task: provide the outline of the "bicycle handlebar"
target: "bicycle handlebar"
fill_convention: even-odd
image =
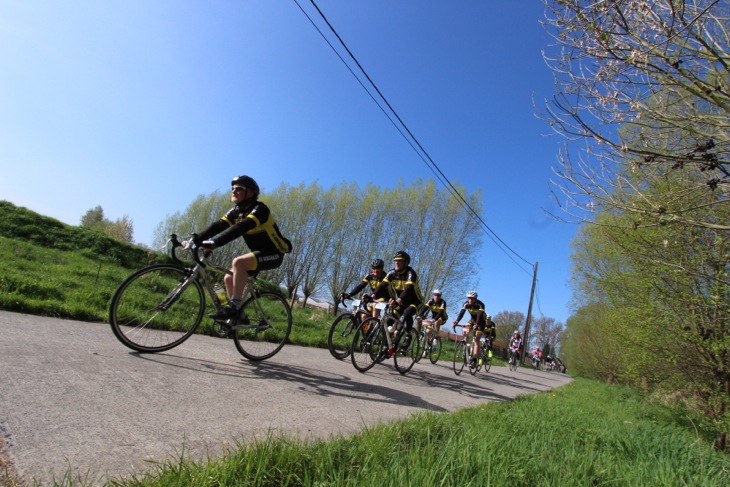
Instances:
[[[172,244],[171,251],[171,256],[175,262],[181,265],[184,265],[182,261],[177,257],[176,250],[179,247],[183,247],[190,251],[192,257],[196,264],[206,267],[207,265],[207,258],[204,254],[202,260],[198,254],[198,248],[193,242],[197,238],[197,234],[191,234],[190,247],[185,247],[179,240],[177,234],[172,233],[170,236],[169,242],[173,243]]]

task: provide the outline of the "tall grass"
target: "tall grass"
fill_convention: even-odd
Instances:
[[[730,485],[730,458],[712,449],[712,439],[687,428],[686,419],[660,404],[652,403],[636,389],[577,379],[570,384],[550,392],[520,397],[514,401],[490,404],[453,413],[423,413],[406,420],[378,426],[352,436],[305,442],[282,436],[271,436],[245,444],[219,458],[203,462],[193,462],[182,459],[159,466],[154,472],[124,480],[111,480],[110,485],[143,487],[176,485],[199,486],[431,486],[725,486]]]

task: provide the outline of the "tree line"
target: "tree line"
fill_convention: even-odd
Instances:
[[[463,206],[445,190],[439,190],[433,180],[417,180],[407,185],[400,181],[394,188],[382,188],[370,184],[363,187],[353,183],[343,183],[325,189],[317,183],[293,185],[283,184],[260,197],[271,209],[284,235],[293,242],[294,248],[280,268],[262,273],[262,277],[284,286],[293,304],[295,296],[301,296],[303,306],[309,298],[315,296],[335,304],[333,313],[337,312],[339,294],[350,290],[369,271],[371,261],[376,258],[384,259],[387,269],[395,252],[404,249],[410,254],[425,300],[435,287],[441,289],[449,305],[449,316],[454,319],[464,301],[466,291],[477,286],[481,271],[476,256],[483,243],[483,235]],[[155,229],[154,244],[156,248],[164,244],[171,232],[183,236],[199,231],[222,216],[231,206],[230,193],[217,191],[207,195],[199,195],[185,210],[169,216]],[[498,339],[506,343],[514,329],[524,329],[525,315],[517,311],[499,311],[493,318],[497,325]],[[536,343],[558,345],[562,324],[551,318],[541,317],[533,327]],[[232,258],[248,251],[242,241],[235,241],[215,251],[213,258],[223,265],[228,265]],[[482,195],[478,191],[470,194],[456,183],[456,188],[475,211],[482,211]]]
[[[730,428],[730,23],[730,4],[708,0],[637,0],[629,2],[594,2],[546,0],[546,26],[556,42],[545,58],[555,72],[556,94],[542,114],[554,130],[567,138],[555,172],[554,192],[565,213],[559,218],[583,223],[573,243],[573,281],[576,312],[569,318],[562,345],[573,372],[603,380],[641,386],[678,405],[701,410],[716,433],[716,448],[727,451]]]

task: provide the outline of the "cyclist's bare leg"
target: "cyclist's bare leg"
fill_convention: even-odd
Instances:
[[[231,297],[241,299],[247,284],[249,272],[256,270],[258,262],[257,259],[253,253],[248,253],[241,256],[234,258],[232,262],[232,274],[227,274],[224,279],[227,291]]]
[[[479,357],[480,345],[480,340],[483,334],[482,330],[476,329],[475,331],[473,347],[473,357]]]

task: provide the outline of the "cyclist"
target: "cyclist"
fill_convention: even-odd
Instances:
[[[417,321],[420,322],[425,319],[430,310],[432,324],[426,328],[427,343],[428,341],[430,344],[431,339],[432,329],[436,334],[449,317],[446,311],[447,303],[442,297],[441,289],[434,289],[433,296],[429,301],[422,305],[416,317]],[[425,357],[428,351],[424,349],[423,356]]]
[[[522,343],[522,338],[518,330],[515,330],[511,338],[509,343],[510,357],[509,356],[510,364],[513,359],[513,354],[518,358],[521,351]]]
[[[533,365],[536,369],[540,369],[540,362],[542,358],[542,353],[540,349],[536,347],[531,353],[532,357],[532,361]]]
[[[473,352],[471,360],[473,366],[479,354],[481,336],[484,332],[486,327],[486,316],[484,303],[477,299],[479,294],[476,291],[472,290],[466,294],[467,300],[463,305],[456,319],[452,325],[453,331],[466,312],[470,313],[470,319],[464,327],[464,334],[466,335],[471,332],[472,327],[475,327],[475,333],[473,343]]]
[[[395,253],[393,257],[394,263],[394,269],[388,272],[383,281],[374,291],[371,296],[374,300],[385,291],[387,287],[392,286],[395,295],[388,301],[394,315],[401,317],[405,326],[405,332],[409,332],[413,326],[413,319],[423,300],[421,292],[418,284],[417,274],[410,265],[411,260],[408,253],[402,250]],[[408,334],[406,339],[402,345],[402,349],[406,349],[410,344],[410,334]]]
[[[485,316],[485,323],[486,323],[484,331],[485,343],[487,347],[487,352],[491,350],[493,346],[493,342],[496,336],[496,325],[494,321],[492,321],[490,314],[486,313]]]
[[[364,301],[370,301],[368,304],[368,309],[373,317],[377,317],[380,311],[373,306],[373,302],[383,302],[391,298],[390,287],[386,286],[382,291],[375,293],[376,289],[384,279],[385,275],[384,268],[384,260],[377,258],[371,262],[371,271],[363,277],[363,279],[348,293],[343,293],[342,298],[346,299],[350,299],[369,285],[370,293],[364,292],[360,298]],[[370,296],[375,295],[374,299]]]
[[[224,308],[208,315],[215,320],[224,320],[234,318],[239,314],[242,304],[242,296],[247,284],[249,273],[277,268],[282,264],[284,255],[292,250],[292,243],[282,235],[267,205],[258,200],[260,189],[255,180],[249,176],[242,175],[232,178],[231,200],[235,205],[221,219],[214,222],[196,236],[193,243],[207,251],[225,245],[239,237],[243,238],[250,251],[233,259],[231,268],[232,274],[226,274],[224,282],[230,301]],[[240,315],[240,320],[245,323],[246,317]]]

